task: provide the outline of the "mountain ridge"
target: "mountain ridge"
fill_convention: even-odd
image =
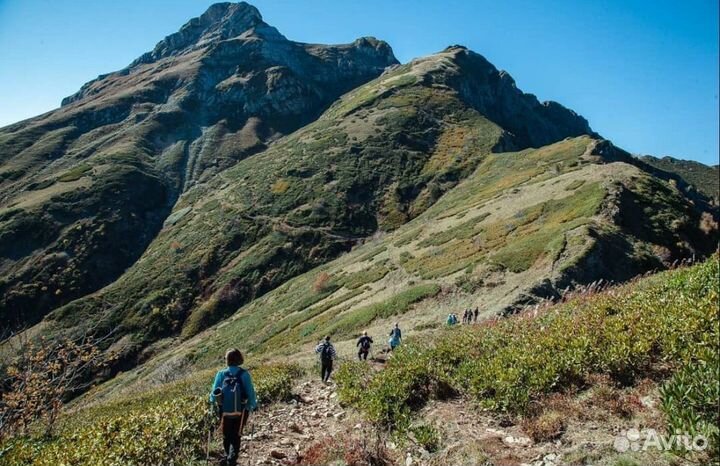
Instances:
[[[161,226],[179,195],[193,184],[223,170],[244,157],[265,149],[270,142],[310,121],[342,93],[380,74],[389,65],[397,63],[388,44],[368,39],[341,46],[321,46],[278,40],[270,44],[247,37],[198,48],[88,82],[75,100],[58,109],[0,130],[0,199],[2,203],[0,234],[1,315],[12,309],[12,323],[33,322],[52,309],[110,283],[139,257]]]
[[[400,65],[385,42],[369,37],[339,46],[293,43],[263,22],[257,10],[244,3],[215,5],[123,70],[89,81],[57,111],[0,130],[0,316],[19,325],[39,324],[55,335],[74,334],[91,324],[119,334],[111,348],[119,357],[108,375],[143,364],[169,340],[191,338],[237,314],[280,287],[336,261],[376,235],[392,234],[418,219],[447,224],[433,207],[452,198],[459,219],[471,211],[477,214],[411,244],[417,249],[386,248],[416,256],[386,258],[398,273],[373,265],[366,273],[383,287],[385,275],[402,278],[394,292],[411,306],[433,298],[437,286],[478,291],[477,284],[491,283],[492,309],[508,314],[531,302],[559,296],[561,289],[600,279],[622,280],[681,258],[708,253],[709,233],[699,230],[701,213],[711,205],[668,171],[653,169],[600,137],[582,116],[554,102],[542,102],[518,89],[512,77],[466,47],[454,46]],[[347,334],[355,315],[381,311],[352,307],[335,310],[348,313]],[[474,197],[504,212],[500,216],[467,203]],[[613,183],[598,180],[592,169],[612,176]],[[705,228],[712,232],[718,215],[711,212]],[[617,254],[619,267],[606,261],[607,254]],[[342,282],[337,289],[368,290]],[[553,267],[562,259],[564,276]],[[299,302],[313,304],[320,293]],[[273,350],[260,341],[255,350]],[[544,194],[528,195],[528,185]]]

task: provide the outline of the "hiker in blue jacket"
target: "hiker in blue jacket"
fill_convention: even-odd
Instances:
[[[225,355],[227,367],[216,374],[210,396],[210,401],[213,405],[218,407],[221,418],[221,428],[223,435],[223,444],[227,466],[236,466],[238,458],[242,433],[251,412],[257,409],[257,400],[251,377],[248,371],[241,367],[244,361],[242,353],[237,349],[233,348],[228,350]]]
[[[390,336],[389,343],[392,352],[397,346],[399,346],[402,340],[402,334],[398,323],[395,324],[389,335]]]

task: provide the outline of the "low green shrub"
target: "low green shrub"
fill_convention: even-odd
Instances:
[[[720,398],[720,357],[716,347],[712,347],[712,342],[708,341],[709,345],[699,349],[687,362],[661,389],[661,406],[666,416],[669,431],[687,434],[691,439],[702,434],[708,441],[709,453],[711,457],[720,458],[720,410],[717,403]],[[709,334],[708,340],[713,337],[717,343],[718,334]]]
[[[293,383],[302,373],[301,369],[298,365],[284,364],[274,364],[276,365],[262,366],[256,369],[251,372],[253,377],[259,403],[269,403],[288,400],[291,396]]]
[[[412,305],[423,300],[437,295],[440,291],[440,286],[434,283],[417,285],[407,289],[393,296],[382,302],[371,304],[341,315],[329,326],[323,329],[323,333],[334,335],[335,337],[346,336],[366,326],[375,320],[403,314],[409,310]]]
[[[418,444],[430,453],[437,451],[441,443],[441,438],[437,429],[432,426],[424,424],[413,426],[410,431]]]
[[[70,182],[75,181],[86,175],[92,168],[89,164],[80,164],[58,177],[58,181],[63,182]]]
[[[209,413],[208,399],[213,371],[206,371],[190,379],[173,383],[130,398],[92,407],[66,416],[61,422],[57,435],[52,437],[36,436],[16,437],[0,445],[0,464],[10,466],[32,465],[37,466],[54,466],[61,465],[84,466],[104,465],[111,466],[174,465],[191,464],[205,455],[208,430],[217,424],[217,419]],[[298,365],[277,364],[250,368],[260,405],[290,398],[293,381],[302,374]]]
[[[592,375],[606,374],[618,383],[630,384],[649,373],[656,364],[678,368],[687,365],[665,389],[670,421],[683,425],[690,423],[707,433],[710,425],[717,426],[717,411],[711,409],[717,401],[717,386],[709,382],[717,379],[717,365],[710,360],[699,368],[697,363],[705,348],[708,354],[718,351],[718,316],[719,260],[713,258],[702,264],[663,273],[597,294],[584,295],[543,312],[539,316],[525,315],[468,328],[441,331],[433,342],[408,341],[394,353],[383,371],[371,375],[355,370],[339,381],[341,399],[360,408],[371,420],[395,428],[407,426],[413,410],[431,398],[457,393],[476,399],[485,407],[500,412],[519,414],[525,413],[531,403],[544,395],[569,388],[586,386]],[[362,398],[344,394],[346,387],[366,387]],[[689,387],[687,399],[678,386]],[[688,407],[679,406],[687,400],[693,401]]]
[[[151,407],[111,417],[98,419],[77,429],[70,434],[48,439],[26,437],[12,440],[0,453],[0,463],[11,466],[20,465],[51,466],[62,465],[91,465],[124,466],[158,464],[179,464],[202,455],[212,419],[207,413],[205,397],[197,396],[167,401]]]

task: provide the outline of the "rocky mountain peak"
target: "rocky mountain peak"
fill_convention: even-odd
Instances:
[[[262,30],[273,38],[284,38],[276,29],[264,23],[260,12],[253,6],[245,2],[235,3],[214,3],[200,16],[192,19],[182,26],[179,31],[168,36],[158,43],[152,51],[143,55],[130,65],[130,67],[140,64],[153,62],[166,57],[209,45],[218,41],[240,36],[248,31],[256,29]]]

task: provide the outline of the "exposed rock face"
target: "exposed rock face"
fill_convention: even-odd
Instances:
[[[246,3],[214,5],[123,70],[100,77],[84,85],[79,92],[65,99],[61,109],[0,129],[0,296],[0,319],[20,325],[36,322],[49,310],[110,283],[139,257],[161,226],[179,194],[192,185],[205,180],[247,156],[264,149],[268,143],[313,120],[341,94],[381,74],[386,67],[397,63],[388,44],[370,37],[345,45],[313,45],[289,41],[264,22],[256,9]]]
[[[136,60],[133,64],[148,63],[195,48],[206,46],[216,42],[239,36],[252,29],[259,29],[265,32],[264,36],[273,36],[279,39],[285,39],[275,29],[264,23],[259,12],[255,7],[243,2],[235,4],[229,3],[218,3],[210,6],[207,11],[197,18],[193,18],[177,32],[168,36],[157,44],[153,51],[145,54]]]
[[[461,46],[451,46],[442,52],[431,57],[434,61],[434,70],[427,75],[436,82],[454,87],[476,110],[512,134],[517,147],[540,147],[557,141],[561,139],[585,134],[596,135],[583,117],[555,102],[539,102],[534,95],[525,93],[516,87],[515,81],[507,72],[498,70],[482,56]]]

